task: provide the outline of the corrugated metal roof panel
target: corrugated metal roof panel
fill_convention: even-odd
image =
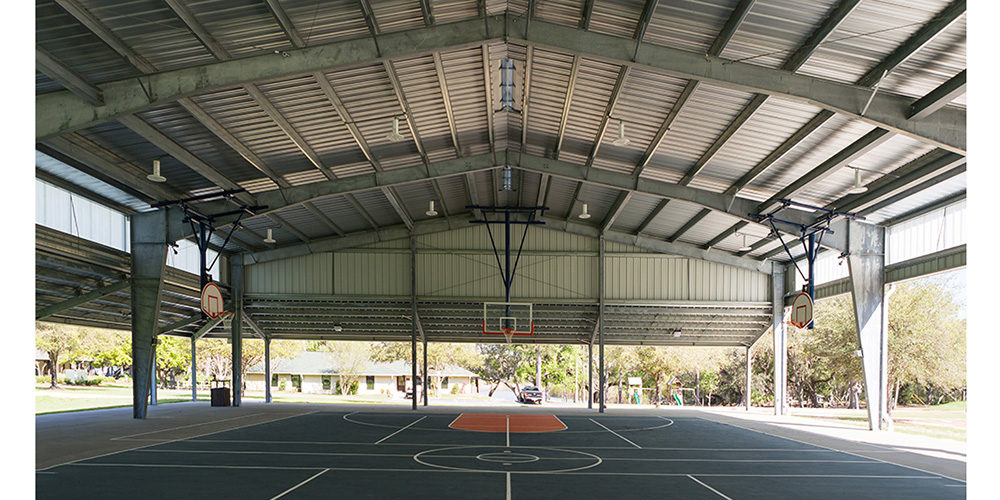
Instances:
[[[536,2],[535,15],[537,18],[545,21],[567,26],[578,27],[582,16],[585,0],[551,0],[543,2]]]
[[[645,0],[618,0],[613,2],[595,1],[593,7],[591,18],[590,30],[595,32],[629,38],[634,34],[645,4]]]
[[[427,181],[404,184],[395,188],[407,211],[415,221],[430,219],[426,214],[430,200],[436,200],[437,196],[431,182]]]
[[[868,221],[874,223],[880,223],[887,220],[935,203],[939,201],[966,191],[967,185],[967,177],[965,172],[928,189],[906,198],[885,208],[866,216]]]
[[[431,0],[430,3],[435,23],[440,24],[454,22],[478,17],[479,13],[478,0]]]
[[[528,94],[528,136],[525,153],[550,157],[555,149],[561,117],[565,103],[570,74],[573,63],[573,56],[557,52],[536,48],[533,52],[531,84]]]
[[[746,18],[721,54],[724,58],[740,60],[757,65],[775,68],[780,66],[806,39],[822,21],[835,4],[837,0],[818,0],[807,2],[796,0],[758,0],[751,9]]]
[[[490,144],[487,115],[488,105],[486,96],[482,52],[480,47],[474,48],[441,53],[442,65],[449,92],[451,106],[455,121],[460,145],[464,155],[476,155],[490,152]]]
[[[401,219],[385,196],[381,190],[376,189],[357,193],[354,195],[358,202],[364,209],[376,222],[380,226],[387,226],[396,225],[402,223]]]
[[[311,239],[334,235],[335,234],[332,229],[301,205],[296,205],[291,207],[283,208],[277,212],[280,217],[296,229],[304,233]]]
[[[730,16],[739,0],[660,0],[642,41],[655,44],[669,46],[705,54]]]
[[[886,77],[880,88],[894,93],[916,97],[922,97],[967,67],[966,55],[967,47],[966,32],[966,15],[962,17],[936,37],[919,51],[901,64]],[[966,103],[965,94],[954,99],[950,104],[964,107]]]
[[[313,205],[322,213],[327,216],[344,231],[347,233],[371,229],[371,227],[363,217],[356,211],[351,203],[344,196],[334,196],[319,199],[312,201]]]
[[[439,161],[456,157],[455,145],[452,140],[451,131],[433,57],[423,56],[397,61],[393,63],[418,132],[418,136],[430,161]]]
[[[307,45],[315,45],[340,40],[365,36],[369,34],[359,3],[355,0],[324,0],[319,2],[315,0],[282,0],[281,5]]]
[[[573,96],[567,120],[559,159],[583,165],[588,158],[599,131],[599,127],[616,81],[620,66],[584,58],[581,59]]]
[[[655,219],[650,223],[646,230],[646,234],[664,239],[673,235],[682,226],[699,212],[703,207],[694,204],[676,200],[671,200],[663,212]]]
[[[38,151],[35,151],[35,166],[40,169],[106,198],[131,208],[137,211],[145,211],[150,209],[149,205],[143,201],[119,189],[92,177],[58,160]]]
[[[633,195],[622,210],[612,226],[612,230],[630,233],[635,233],[646,218],[659,203],[660,199],[655,197],[642,195]]]
[[[369,0],[376,21],[381,32],[391,32],[424,27],[424,22],[420,2],[413,0],[408,1],[392,0]]]
[[[447,209],[448,213],[452,215],[468,212],[465,207],[469,204],[463,176],[457,175],[438,179],[438,186],[444,199],[438,200],[438,204],[443,203]]]
[[[36,2],[35,15],[35,40],[37,45],[52,54],[54,58],[71,68],[89,82],[98,83],[136,75],[138,71],[62,8],[50,0],[41,0]],[[36,72],[36,94],[63,88],[59,84]]]
[[[186,2],[188,7],[211,36],[225,48],[233,57],[237,57],[291,47],[291,43],[265,3],[255,0],[202,0],[197,2]]]
[[[576,192],[577,182],[555,177],[550,177],[546,205],[552,209],[547,215],[563,218],[570,216],[575,216],[581,210],[579,206],[574,206],[573,194]]]

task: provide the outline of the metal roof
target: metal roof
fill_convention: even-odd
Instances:
[[[227,250],[258,254],[323,242],[435,222],[423,212],[433,199],[451,227],[468,220],[467,204],[546,204],[547,219],[594,234],[607,233],[683,252],[701,252],[712,261],[786,259],[768,228],[748,220],[747,212],[783,193],[792,200],[834,209],[850,205],[878,223],[964,193],[964,137],[965,1],[952,1],[634,0],[522,0],[200,1],[39,0],[36,4],[36,43],[41,58],[35,81],[39,150],[65,163],[39,169],[92,193],[142,211],[152,202],[239,186],[270,203],[265,213],[243,220]],[[520,98],[515,111],[499,110],[499,60],[513,58]],[[901,120],[889,110],[927,102],[932,112]],[[154,186],[144,180],[153,159],[160,159],[167,183]],[[513,165],[515,191],[501,192],[498,169]],[[859,167],[870,194],[849,196],[854,170]],[[837,91],[823,96],[795,86],[777,88],[777,80]],[[400,118],[401,143],[386,140],[394,117]],[[705,77],[679,59],[705,60]],[[808,222],[814,214],[786,209],[787,217]],[[743,254],[737,232],[747,235],[755,250]],[[870,113],[852,107],[874,94]],[[630,144],[615,146],[619,122]],[[587,222],[575,218],[584,202],[592,216]],[[273,228],[276,246],[260,241]],[[733,69],[711,74],[715,63]],[[343,61],[314,68],[312,61]],[[649,54],[676,54],[664,61]],[[297,201],[281,201],[293,191]]]

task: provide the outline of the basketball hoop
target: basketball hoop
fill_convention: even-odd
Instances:
[[[219,317],[221,319],[221,323],[223,327],[223,329],[227,330],[231,332],[231,325],[234,314],[233,312],[222,311]]]
[[[514,334],[514,328],[508,328],[504,327],[506,328],[501,328],[502,333],[505,338],[507,343],[509,344],[512,342],[512,338]]]

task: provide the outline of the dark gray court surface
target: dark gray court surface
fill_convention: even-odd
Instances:
[[[38,498],[263,498],[640,498],[730,499],[762,498],[857,499],[864,498],[965,498],[965,483],[925,472],[694,417],[556,415],[568,426],[564,431],[541,433],[475,432],[448,428],[458,414],[353,413],[321,411],[177,441],[152,443],[134,437],[139,448],[48,468],[35,474]]]

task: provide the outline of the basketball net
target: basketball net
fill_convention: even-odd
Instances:
[[[501,330],[505,338],[507,343],[510,344],[512,341],[513,334],[514,330],[514,328],[501,328]]]
[[[234,314],[233,312],[222,312],[220,316],[222,325],[225,330],[229,330],[231,333],[231,325]]]

